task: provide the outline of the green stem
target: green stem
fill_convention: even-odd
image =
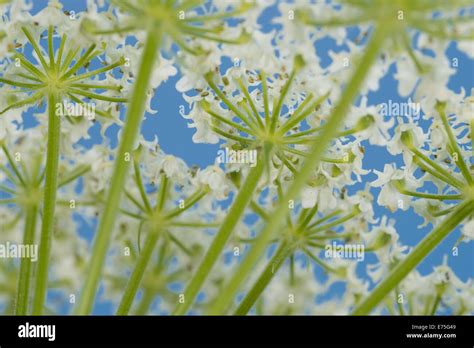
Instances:
[[[329,93],[327,93],[320,97],[310,105],[303,110],[303,108],[300,113],[295,112],[280,128],[278,131],[278,134],[282,135],[286,134],[289,130],[298,124],[306,118],[315,111],[315,109],[319,106],[329,97]]]
[[[14,81],[2,78],[0,78],[0,82],[6,84],[17,87],[32,89],[34,90],[35,89],[42,87],[42,85],[40,84],[22,83],[23,82]],[[16,93],[16,90],[15,91]]]
[[[318,132],[322,130],[323,126],[318,126],[320,127],[311,128],[307,130],[302,131],[300,130],[296,133],[291,134],[284,137],[285,141],[285,143],[290,143],[295,139]]]
[[[49,67],[43,56],[41,49],[37,42],[26,27],[21,28],[36,53],[41,64],[45,70],[45,71],[49,71]]]
[[[61,187],[75,180],[86,173],[91,169],[90,165],[79,165],[76,167],[71,171],[65,174],[59,178],[58,187]]]
[[[174,218],[178,216],[184,212],[192,207],[204,197],[209,192],[208,188],[203,188],[205,189],[198,189],[192,194],[187,198],[184,200],[182,209],[181,207],[180,207],[173,210],[165,215],[165,218],[169,220]],[[160,201],[164,202],[162,198]],[[161,193],[161,188],[160,191]]]
[[[441,118],[443,125],[448,136],[450,147],[452,152],[454,152],[457,156],[456,160],[453,153],[451,153],[451,157],[454,159],[456,164],[460,170],[462,174],[468,183],[471,184],[474,182],[469,170],[469,169],[464,161],[462,153],[457,143],[457,140],[453,133],[445,112],[446,103],[438,102],[436,108]]]
[[[472,201],[468,201],[461,204],[439,225],[418,244],[407,257],[397,264],[386,278],[372,291],[368,297],[358,304],[351,314],[355,315],[367,315],[384,299],[386,295],[396,287],[436,246],[471,213],[474,205]]]
[[[214,82],[212,79],[212,73],[209,73],[205,75],[205,79],[209,86],[229,109],[249,127],[255,132],[258,132],[258,129],[254,123],[249,121],[249,119],[232,103],[220,89]]]
[[[2,148],[12,169],[16,176],[19,180],[21,184],[21,185],[26,186],[25,181],[14,161],[7,149],[5,145],[2,144]]]
[[[242,132],[247,133],[253,135],[255,135],[255,131],[251,128],[247,128],[231,120],[226,119],[226,118],[221,116],[210,110],[206,110],[207,113],[211,116],[220,121],[229,125]]]
[[[413,159],[414,163],[418,165],[422,170],[428,173],[442,181],[453,186],[457,188],[457,183],[451,180],[451,178],[446,177],[441,173],[440,173],[435,170],[424,164],[422,160],[421,160],[416,156],[414,156]]]
[[[111,97],[100,94],[94,93],[79,89],[69,88],[70,93],[73,94],[78,95],[92,99],[119,103],[123,103],[128,102],[128,98]]]
[[[125,196],[141,211],[146,213],[147,212],[148,212],[146,208],[142,205],[139,202],[132,194],[125,189],[124,192],[125,192]]]
[[[262,156],[259,156],[258,164],[252,168],[247,177],[221,226],[204,258],[198,268],[187,287],[184,293],[184,303],[180,303],[176,308],[173,315],[181,315],[185,314],[192,304],[207,277],[208,277],[215,263],[219,257],[234,228],[240,219],[246,207],[251,200],[257,184],[263,173],[266,164],[262,161]]]
[[[83,66],[92,59],[89,58],[90,57],[92,58],[91,55],[95,49],[96,48],[96,44],[92,44],[86,51],[85,53],[81,55],[80,59],[77,60],[75,64],[66,71],[61,77],[62,80],[65,80],[76,72]]]
[[[470,130],[471,144],[471,148],[472,154],[474,157],[474,119],[471,119],[470,124]]]
[[[108,194],[108,197],[104,212],[98,228],[90,262],[89,272],[85,281],[80,301],[76,310],[77,314],[87,314],[91,311],[105,260],[111,235],[115,222],[121,196],[130,162],[125,161],[123,157],[127,152],[131,154],[136,137],[138,133],[140,124],[143,117],[148,87],[157,54],[160,46],[161,36],[161,32],[152,31],[148,33],[139,70],[127,116],[126,122],[118,151],[114,170]]]
[[[273,133],[274,132],[279,119],[281,110],[287,94],[296,74],[296,68],[294,67],[292,71],[288,80],[283,87],[281,92],[277,103],[275,108],[272,111],[270,128],[270,132]]]
[[[321,159],[326,148],[337,133],[339,128],[345,117],[353,101],[358,94],[368,74],[373,63],[376,59],[381,46],[385,40],[388,32],[388,26],[384,24],[379,24],[376,28],[362,58],[346,88],[345,92],[337,105],[333,110],[318,139],[314,142],[307,158],[298,175],[296,175],[286,194],[280,201],[266,225],[260,234],[247,255],[229,282],[223,289],[220,296],[210,309],[210,313],[214,314],[223,313],[232,301],[242,282],[249,275],[259,258],[263,255],[268,243],[279,228],[283,222],[289,208],[288,202],[298,197],[300,191],[312,174],[314,169]]]
[[[124,64],[124,60],[123,59],[119,59],[118,61],[110,65],[108,65],[102,68],[95,70],[73,77],[69,78],[68,80],[70,83],[87,79],[92,77],[106,72],[111,70]],[[153,38],[153,40],[158,41],[162,38],[157,34],[151,34],[153,35],[157,35],[157,37]],[[144,69],[148,69],[148,67],[144,67]],[[153,64],[152,62],[149,63]]]
[[[136,183],[140,193],[141,197],[146,209],[146,212],[151,212],[152,209],[148,199],[142,179],[140,171],[139,164],[135,160],[133,166],[134,167],[134,171]]]
[[[312,234],[331,229],[331,228],[339,225],[351,219],[359,214],[360,213],[359,209],[354,211],[346,215],[327,224],[326,225],[318,226],[315,228],[310,226],[308,231],[307,232]]]
[[[309,230],[310,229],[321,224],[326,221],[327,221],[336,216],[344,212],[342,211],[344,210],[339,209],[337,210],[336,210],[315,221],[315,222],[308,226]]]
[[[136,265],[128,282],[121,301],[116,313],[116,315],[127,315],[129,312],[134,300],[147,266],[151,258],[152,254],[154,250],[160,234],[158,231],[151,231],[147,237],[145,241],[144,246],[140,254]]]
[[[249,206],[250,206],[251,209],[264,220],[266,221],[268,218],[268,216],[264,210],[257,202],[253,201],[251,201]]]
[[[186,221],[188,222],[172,222],[171,221],[170,226],[185,227],[204,228],[220,227],[219,226],[221,225],[218,223],[206,223],[190,221]]]
[[[268,126],[270,122],[269,103],[268,97],[267,78],[264,71],[261,71],[260,74],[262,89],[263,98],[264,104],[264,113],[265,125]]]
[[[250,106],[252,110],[254,118],[258,124],[260,129],[264,129],[264,125],[262,120],[261,119],[260,114],[257,109],[251,97],[247,88],[244,84],[242,79],[240,78],[238,81],[241,91],[243,92],[247,102]]]
[[[134,314],[137,315],[146,315],[148,312],[158,290],[153,286],[149,286],[149,287],[145,285],[143,288],[143,292],[141,300],[137,307]],[[158,263],[152,271],[151,278],[155,279],[159,278],[165,267],[165,263],[167,250],[169,250],[168,245],[168,241],[165,239],[160,248],[158,258]],[[163,176],[165,179],[166,177],[164,174]],[[162,187],[160,190],[164,189]]]
[[[13,184],[18,185],[23,185],[19,180],[19,178],[17,181],[17,177],[15,177],[5,165],[0,164],[0,168],[4,173],[6,176]]]
[[[301,113],[305,112],[307,104],[308,104],[313,101],[314,95],[311,93],[309,93],[304,100],[304,101],[299,104],[292,114],[289,115],[289,117],[286,122],[285,122],[281,125],[279,130],[281,135],[287,133],[284,129],[290,121],[292,119],[298,117]],[[313,108],[314,111],[314,105],[307,108]],[[291,125],[288,129],[288,130],[292,128]]]
[[[60,46],[58,50],[55,66],[56,66],[56,73],[59,73],[61,69],[62,59],[66,42],[67,38],[67,34],[63,34],[61,38]]]
[[[446,178],[447,181],[457,188],[461,188],[464,187],[464,184],[447,171],[416,148],[410,148],[411,151],[421,160],[430,165],[441,175]]]
[[[422,75],[425,69],[419,60],[414,51],[412,46],[410,37],[406,31],[402,31],[402,33],[401,37],[402,43],[405,49],[414,63],[417,70],[418,74]]]
[[[292,250],[286,243],[282,243],[256,281],[249,292],[246,295],[235,312],[234,315],[246,315],[253,306],[275,275],[288,256],[291,254]]]
[[[152,303],[155,297],[155,292],[147,288],[143,290],[143,295],[141,300],[136,310],[135,311],[135,315],[145,315],[147,314]]]
[[[0,185],[0,191],[3,191],[8,193],[12,195],[16,195],[18,193],[13,189],[3,185]]]
[[[434,194],[422,193],[414,191],[407,190],[401,187],[396,187],[399,192],[405,195],[422,198],[436,200],[459,200],[463,199],[463,195],[459,194],[459,195],[450,194],[446,195],[442,194]]]
[[[310,222],[317,213],[318,211],[318,204],[316,204],[311,208],[306,208],[302,209],[300,213],[298,218],[297,225],[298,225],[297,230],[302,230],[306,228],[309,224]]]
[[[0,199],[0,204],[9,204],[16,203],[16,200],[14,199]]]
[[[35,296],[33,304],[33,315],[41,315],[43,311],[46,298],[49,266],[49,262],[52,234],[54,226],[54,219],[56,200],[56,196],[58,181],[59,148],[60,146],[60,118],[55,113],[57,96],[51,93],[48,99],[48,108],[49,112],[48,127],[47,157],[46,161],[43,209],[43,217],[41,231],[39,250],[39,254],[36,277],[36,283]]]
[[[252,144],[253,142],[254,141],[250,138],[246,138],[236,135],[231,134],[221,130],[219,128],[211,126],[211,129],[216,133],[224,137],[235,141],[238,142],[246,144]]]
[[[113,90],[119,92],[122,90],[122,86],[116,85],[105,85],[97,83],[93,84],[77,83],[75,84],[71,84],[71,87],[79,88],[94,89]]]
[[[29,294],[31,273],[31,264],[32,260],[28,258],[23,258],[21,261],[18,285],[16,307],[16,315],[27,315],[28,313]],[[38,208],[35,204],[30,206],[26,207],[26,215],[24,232],[23,243],[25,245],[33,245],[35,236],[36,221]]]
[[[332,273],[337,274],[338,272],[338,270],[334,268],[331,267],[323,261],[314,255],[308,248],[304,247],[302,249],[305,254],[323,268],[324,271],[328,273]]]
[[[48,46],[49,62],[50,70],[56,70],[55,66],[54,55],[54,48],[53,41],[54,29],[52,25],[50,25],[48,29]]]

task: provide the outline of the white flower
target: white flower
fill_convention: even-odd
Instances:
[[[277,59],[274,53],[276,47],[271,43],[275,36],[275,32],[264,33],[260,31],[254,31],[249,42],[243,45],[226,45],[223,49],[223,54],[231,58],[235,66],[241,66],[250,69],[264,70],[267,72],[271,72],[277,70],[279,66]]]
[[[220,167],[212,165],[214,166],[209,166],[203,170],[200,170],[197,174],[195,180],[202,185],[206,185],[210,188],[216,199],[221,200],[227,198],[231,187],[229,182],[223,170]]]
[[[397,155],[403,152],[407,152],[405,144],[404,145],[402,141],[401,136],[404,132],[412,132],[413,145],[417,148],[421,148],[425,144],[426,140],[426,136],[422,128],[418,126],[410,119],[408,123],[399,123],[395,129],[395,133],[391,140],[388,142],[387,149],[392,155]],[[405,163],[410,163],[410,159],[404,156]]]
[[[377,282],[392,268],[393,262],[403,259],[408,248],[408,247],[399,244],[399,235],[395,228],[395,220],[389,219],[385,216],[383,216],[379,225],[369,232],[362,234],[365,239],[368,246],[373,246],[379,239],[381,235],[386,243],[374,251],[379,261],[378,263],[368,265],[367,271],[373,281]]]
[[[417,73],[416,66],[407,54],[402,54],[399,59],[396,60],[397,71],[394,77],[398,82],[398,92],[401,97],[408,97],[413,91],[419,79],[419,74]]]
[[[448,141],[447,135],[441,122],[442,121],[435,119],[433,123],[430,128],[430,138],[431,142],[430,146],[433,148],[440,148],[445,147]]]
[[[470,96],[466,96],[466,97],[459,107],[461,109],[456,113],[460,121],[468,123],[473,122],[474,122],[474,87],[471,91],[471,92]]]
[[[462,233],[465,238],[465,241],[468,242],[474,240],[474,219],[471,219],[463,225],[461,229]]]
[[[378,195],[377,204],[388,207],[392,211],[396,211],[397,209],[408,210],[411,200],[410,196],[402,194],[390,183],[393,181],[403,180],[405,185],[410,189],[414,189],[419,186],[418,182],[406,169],[402,170],[396,169],[395,165],[385,164],[383,172],[374,170],[374,173],[379,177],[371,183],[371,186],[376,187],[383,187]]]
[[[319,211],[324,212],[334,209],[337,205],[337,200],[333,191],[330,187],[326,186],[319,187],[307,187],[302,191],[301,198],[302,208],[312,208],[317,202]]]
[[[352,105],[351,111],[347,120],[348,126],[352,127],[356,126],[358,121],[362,118],[370,115],[372,122],[367,129],[357,132],[354,136],[361,140],[368,139],[370,144],[375,145],[383,146],[387,144],[390,138],[389,130],[394,126],[394,119],[390,118],[386,121],[384,121],[384,115],[381,115],[379,106],[371,105],[372,106],[367,105],[368,101],[367,96],[362,96],[359,106]]]
[[[302,207],[306,209],[314,207],[317,201],[318,193],[318,188],[314,187],[307,187],[302,190],[301,198],[302,202]]]
[[[188,169],[184,161],[174,156],[170,155],[166,155],[159,160],[161,166],[167,177],[177,182],[184,182],[187,176]]]
[[[211,120],[209,115],[197,104],[195,104],[188,115],[180,112],[182,117],[186,119],[192,120],[192,123],[187,126],[190,128],[195,128],[196,132],[192,138],[195,143],[203,143],[216,144],[219,142],[219,138],[211,128]]]

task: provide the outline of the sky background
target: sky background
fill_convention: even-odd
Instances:
[[[187,127],[187,121],[180,116],[179,111],[180,105],[186,105],[180,93],[176,92],[175,85],[180,77],[179,73],[159,87],[152,103],[152,108],[158,110],[157,115],[146,115],[142,127],[142,133],[147,140],[153,140],[157,135],[161,148],[167,153],[180,157],[190,166],[196,164],[202,168],[214,163],[219,145],[196,144],[191,141],[195,130]],[[474,276],[474,243],[460,243],[458,256],[451,256],[451,250],[461,234],[458,230],[448,236],[419,266],[418,270],[423,274],[430,273],[434,267],[442,263],[443,255],[449,254],[448,263],[463,281]],[[424,228],[417,228],[424,221],[411,210],[392,212],[378,205],[374,201],[376,217],[385,216],[396,220],[396,228],[400,236],[402,244],[414,246],[432,229],[431,225]],[[446,55],[450,58],[457,57],[459,61],[459,66],[456,74],[450,79],[448,87],[458,93],[462,88],[469,92],[474,86],[474,61],[458,50],[454,42],[449,45]],[[379,90],[369,94],[369,104],[387,103],[390,98],[394,102],[406,102],[408,98],[402,98],[398,95],[397,88],[398,83],[393,77],[397,70],[393,64],[387,74],[381,81]],[[382,147],[372,146],[366,143],[365,147],[364,168],[382,171],[385,164],[390,163],[396,163],[399,168],[403,165],[402,156],[392,156]],[[334,40],[327,38],[317,41],[316,46],[316,52],[320,57],[323,67],[331,63],[328,53],[331,49],[336,52],[347,50],[347,46],[337,46]],[[264,12],[260,20],[264,31],[275,29],[282,29],[277,25],[271,24],[272,18],[279,16],[278,8],[274,6]],[[62,0],[65,10],[79,12],[85,10],[86,0]],[[101,142],[98,124],[90,130],[91,139],[80,142],[84,145],[89,146]],[[97,304],[94,314],[110,314],[112,309],[108,303]],[[351,188],[349,192],[356,190],[363,189],[366,183],[374,180],[377,176],[372,173],[363,177],[364,182]],[[47,5],[47,0],[34,0],[33,14]],[[116,145],[116,133],[119,127],[115,127],[107,134],[111,137],[112,146]],[[82,226],[90,231],[80,231],[88,235],[93,235],[93,226]],[[379,189],[372,188],[372,192],[376,200]],[[357,30],[350,30],[350,35],[355,37]],[[371,263],[371,257],[367,254],[365,262]],[[334,289],[335,295],[343,289]]]

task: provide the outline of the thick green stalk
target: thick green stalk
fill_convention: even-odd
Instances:
[[[253,306],[270,282],[288,256],[291,254],[292,250],[286,243],[282,243],[275,253],[250,290],[242,301],[237,309],[234,314],[237,315],[246,315]]]
[[[157,292],[156,288],[153,284],[149,284],[149,286],[143,286],[143,290],[142,297],[135,311],[134,315],[146,315],[148,312]],[[165,239],[160,248],[158,258],[158,264],[153,268],[152,273],[152,279],[156,279],[161,277],[164,271],[167,255],[166,255],[168,248],[168,239]],[[159,197],[163,197],[163,202],[165,197],[165,193],[161,193],[164,191],[162,190],[167,191],[165,186],[167,181],[166,175],[162,175],[162,183],[160,191]]]
[[[300,191],[310,177],[318,163],[321,159],[327,146],[335,136],[353,101],[358,94],[370,70],[387,35],[388,30],[388,26],[382,23],[377,25],[364,54],[361,58],[357,67],[347,86],[338,104],[334,109],[322,130],[319,137],[314,142],[305,161],[298,174],[294,179],[288,190],[275,209],[267,224],[260,234],[247,255],[231,279],[221,292],[221,295],[211,307],[210,314],[220,314],[226,311],[243,281],[249,275],[259,258],[263,255],[268,243],[273,237],[275,232],[278,231],[286,216],[289,209],[289,201],[297,199]]]
[[[367,315],[384,299],[386,295],[396,287],[433,249],[473,211],[474,205],[473,201],[466,201],[461,204],[439,225],[422,240],[411,252],[407,257],[397,264],[386,278],[371,292],[369,296],[359,303],[353,311],[352,315]]]
[[[44,200],[43,201],[43,216],[40,239],[38,262],[36,276],[35,298],[33,304],[33,315],[42,315],[44,305],[46,298],[47,287],[52,234],[54,225],[54,217],[56,201],[56,195],[58,180],[59,146],[60,146],[60,117],[56,115],[56,105],[57,97],[53,92],[49,94],[48,103],[48,132],[47,153],[45,175]]]
[[[31,273],[31,264],[32,260],[28,258],[22,258],[20,266],[20,271],[18,285],[16,307],[16,315],[28,315],[29,292]],[[37,215],[38,210],[37,205],[33,204],[26,207],[26,214],[24,231],[23,244],[26,245],[33,245],[34,241]]]
[[[202,286],[220,255],[234,228],[240,219],[245,209],[251,200],[258,182],[262,175],[266,164],[263,159],[263,156],[259,156],[258,162],[256,166],[252,168],[247,177],[229,211],[205,256],[187,287],[184,293],[184,303],[180,303],[176,308],[173,315],[181,315],[185,314],[192,304]]]
[[[155,297],[155,292],[152,290],[147,288],[143,290],[143,293],[142,298],[137,308],[135,311],[134,315],[145,315],[147,314],[152,303]]]
[[[143,277],[152,255],[159,237],[159,231],[151,231],[145,240],[143,249],[141,251],[135,267],[128,282],[121,301],[116,313],[116,315],[128,315]]]
[[[116,158],[115,166],[108,194],[107,203],[101,219],[98,228],[90,262],[89,271],[82,292],[81,297],[75,312],[83,315],[91,312],[107,252],[112,231],[113,230],[126,177],[129,167],[129,162],[125,160],[125,154],[129,153],[131,158],[134,143],[143,117],[148,87],[157,54],[159,50],[161,38],[161,32],[154,31],[150,31],[147,36],[138,74],[130,104],[122,137]]]

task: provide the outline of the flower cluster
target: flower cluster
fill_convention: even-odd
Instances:
[[[87,11],[66,11],[60,0],[54,0],[34,15],[30,1],[0,1],[0,251],[13,245],[37,247],[37,263],[30,257],[0,257],[0,311],[7,314],[90,314],[96,301],[109,301],[117,314],[366,314],[370,313],[400,315],[473,314],[472,274],[466,278],[450,261],[465,252],[474,238],[474,98],[470,90],[451,88],[455,76],[466,72],[446,53],[455,41],[457,51],[473,59],[472,3],[460,0],[448,5],[442,1],[381,2],[375,7],[369,1],[301,2],[262,0],[209,1],[199,0],[141,1],[119,0],[103,1],[87,0]],[[163,150],[158,137],[149,142],[141,131],[144,115],[166,116],[167,103],[155,103],[166,80],[178,74],[175,94],[187,104],[176,107],[189,128],[194,129],[193,143],[213,145],[221,154],[202,168]],[[384,91],[387,76],[395,80],[396,99],[406,100],[418,117],[406,116],[399,109],[386,111]],[[425,272],[417,267],[451,232],[458,240]],[[405,215],[415,214],[423,223],[405,232],[399,226]],[[405,235],[423,231],[417,243],[406,243]],[[273,6],[279,10],[270,21],[267,16]]]

